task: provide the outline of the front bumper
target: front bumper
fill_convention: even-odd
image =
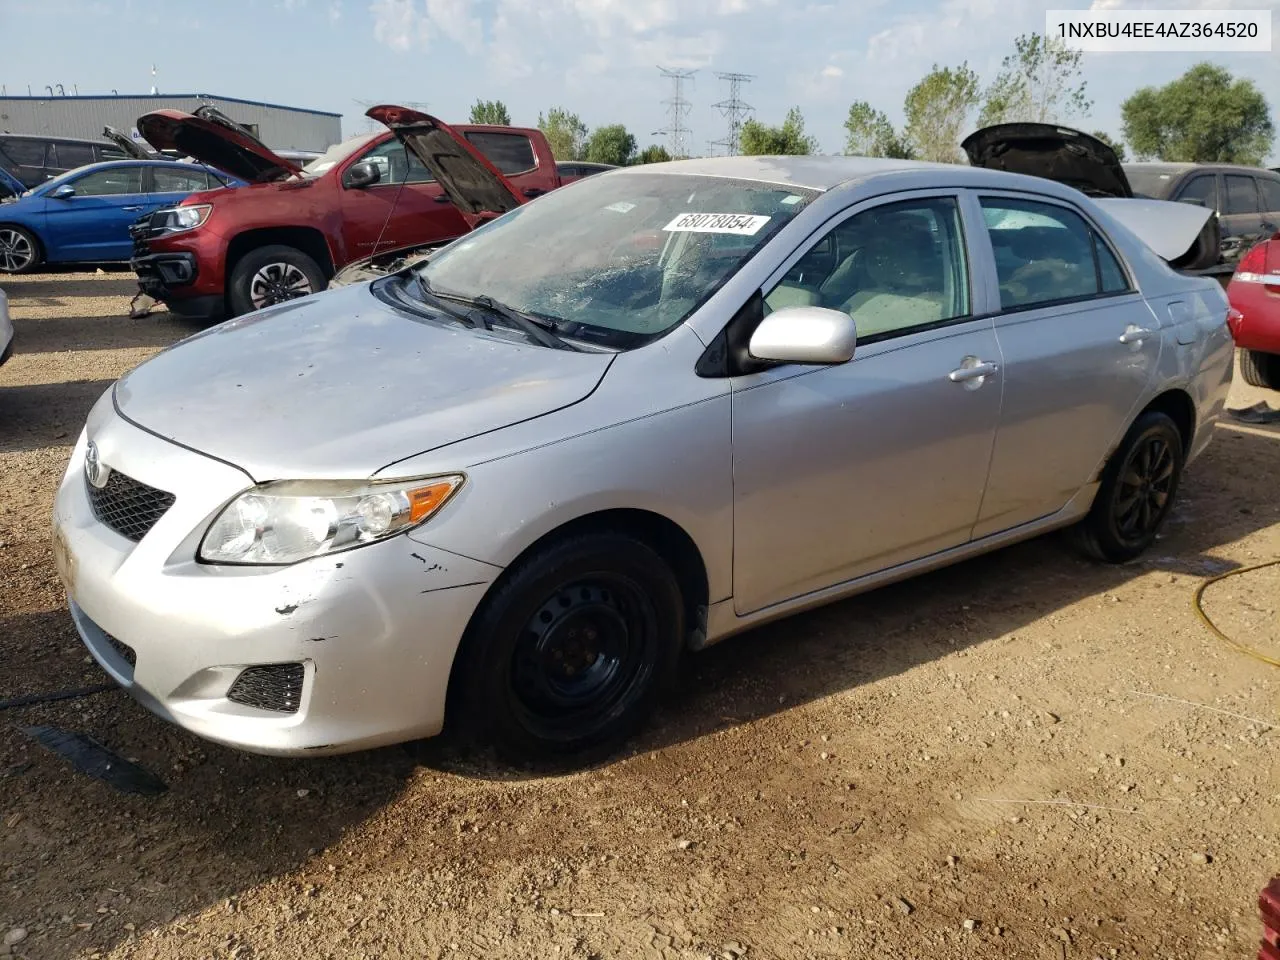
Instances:
[[[97,404],[75,449],[54,503],[55,552],[77,628],[90,653],[117,682],[154,713],[208,739],[257,753],[285,755],[340,753],[434,735],[442,729],[448,679],[458,642],[473,611],[500,570],[402,537],[281,568],[229,567],[196,563],[195,553],[206,526],[227,501],[253,484],[243,472],[148,434],[114,414],[109,395]],[[97,519],[90,504],[83,468],[87,438],[95,440],[103,464],[177,497],[173,504],[136,544]],[[300,664],[301,683],[289,712],[253,706],[229,696],[244,670]]]

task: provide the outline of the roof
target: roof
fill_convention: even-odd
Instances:
[[[11,139],[35,139],[62,143],[91,144],[95,145],[110,144],[111,141],[101,138],[90,138],[49,135],[38,133],[11,133],[7,131],[0,131],[0,138]]]
[[[844,156],[733,156],[683,160],[625,168],[631,171],[647,171],[736,178],[825,191],[844,183],[892,173],[971,169],[962,165],[891,159]]]
[[[317,110],[227,96],[203,93],[174,93],[148,94],[134,94],[27,96],[0,96],[0,102],[11,101],[33,101],[38,102],[61,101],[101,101],[163,99],[184,99],[233,103],[331,117],[342,117],[341,113]]]

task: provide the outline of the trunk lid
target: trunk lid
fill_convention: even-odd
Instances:
[[[383,123],[431,172],[446,195],[473,229],[480,223],[505,213],[524,203],[523,198],[509,180],[475,147],[458,132],[434,117],[408,108],[394,105],[379,105],[369,109],[365,115]]]
[[[420,320],[379,300],[365,284],[304,298],[229,321],[180,342],[130,371],[115,386],[115,405],[122,415],[150,432],[242,468],[259,482],[278,479],[363,479],[395,461],[568,407],[591,395],[610,365],[612,355],[545,348],[496,333],[490,335],[459,325]]]
[[[277,155],[243,128],[209,105],[203,105],[192,114],[176,110],[158,110],[140,117],[137,123],[140,134],[158,151],[175,150],[249,183],[259,183],[281,180],[301,174],[301,168],[296,164]]]
[[[1041,123],[1009,123],[985,127],[969,135],[961,145],[973,166],[1019,173],[1053,180],[1076,188],[1089,195],[1097,197],[1131,198],[1133,192],[1115,151],[1101,140],[1071,128]]]

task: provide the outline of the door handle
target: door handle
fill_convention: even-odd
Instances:
[[[531,187],[523,190],[524,196],[530,198],[536,197],[545,193],[547,191],[541,188]]]
[[[1153,331],[1131,325],[1125,331],[1118,339],[1121,344],[1140,344],[1154,335]]]
[[[967,357],[961,367],[948,373],[948,378],[951,382],[960,383],[970,383],[976,386],[980,386],[983,380],[997,372],[998,367],[995,363],[981,360],[975,357]]]
[[[451,201],[449,197],[445,194],[441,194],[434,197],[434,202],[439,203],[450,203]]]
[[[131,205],[129,206],[123,206],[121,209],[128,212],[135,212],[143,209],[141,205]]]

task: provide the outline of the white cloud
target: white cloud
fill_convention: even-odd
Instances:
[[[327,16],[330,24],[335,24],[342,18],[342,4],[341,0],[330,0]]]
[[[821,76],[825,78],[837,79],[843,77],[844,73],[843,69],[836,65],[829,64],[821,70]]]

